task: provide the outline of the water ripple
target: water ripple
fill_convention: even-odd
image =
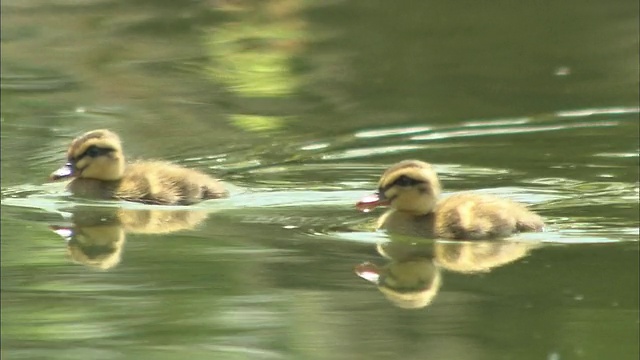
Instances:
[[[500,128],[480,129],[472,130],[455,130],[451,131],[435,132],[431,134],[415,136],[411,137],[411,140],[435,140],[452,138],[497,135],[524,133],[530,133],[548,131],[553,131],[580,128],[603,127],[610,127],[619,125],[619,121],[601,121],[597,122],[584,122],[569,124],[564,124],[537,126],[531,126]]]

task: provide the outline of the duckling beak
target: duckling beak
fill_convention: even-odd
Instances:
[[[55,181],[63,179],[74,176],[75,175],[74,170],[74,168],[73,163],[69,162],[57,170],[52,173],[49,178],[50,181]]]
[[[373,283],[378,284],[380,277],[380,272],[378,267],[374,264],[369,262],[365,262],[356,266],[354,270],[357,275],[362,278]]]
[[[74,234],[73,228],[61,226],[54,225],[50,225],[52,226],[49,226],[49,229],[57,234],[66,240],[67,242],[71,240]]]
[[[389,200],[380,195],[381,194],[377,192],[366,196],[356,203],[356,208],[363,212],[368,212],[379,206],[385,206],[389,205]]]

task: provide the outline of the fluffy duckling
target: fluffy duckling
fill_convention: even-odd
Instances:
[[[50,179],[54,181],[74,177],[67,187],[75,196],[104,199],[118,199],[149,204],[186,205],[197,203],[203,200],[227,197],[228,193],[218,181],[203,173],[163,161],[142,161],[126,164],[122,150],[121,142],[118,136],[109,130],[102,129],[88,132],[74,139],[68,150],[68,161],[63,167],[52,173]]]
[[[542,231],[544,225],[541,218],[527,209],[524,205],[512,201],[491,196],[466,192],[455,194],[440,201],[441,186],[436,173],[430,164],[415,160],[406,160],[394,165],[384,172],[379,182],[378,192],[362,199],[357,205],[360,210],[367,211],[380,205],[389,205],[392,209],[379,219],[378,227],[386,229],[390,232],[416,236],[435,237],[449,239],[464,239],[469,240],[503,238],[519,232],[534,231]]]

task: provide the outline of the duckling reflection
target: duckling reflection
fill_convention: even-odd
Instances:
[[[380,267],[368,262],[356,266],[355,271],[357,275],[375,284],[388,300],[396,306],[405,309],[418,309],[430,305],[439,291],[442,284],[441,270],[469,274],[488,272],[495,268],[512,263],[528,255],[531,250],[539,246],[534,243],[507,241],[503,240],[485,241],[440,241],[424,243],[412,243],[405,240],[400,241],[392,239],[392,241],[377,245],[378,253],[391,261],[385,265]]]
[[[541,246],[537,243],[529,242],[505,241],[439,241],[434,244],[434,252],[436,261],[438,266],[449,271],[468,274],[484,272],[490,272],[492,269],[503,266],[516,261],[528,255],[530,251]]]
[[[67,240],[68,253],[73,261],[95,269],[108,270],[113,268],[120,263],[123,249],[127,233],[156,234],[163,234],[192,229],[204,220],[209,214],[205,211],[198,211],[176,210],[169,211],[157,210],[105,209],[97,210],[93,209],[82,209],[74,211],[72,219],[73,225],[69,227],[61,226],[50,226],[52,230]]]
[[[376,284],[378,288],[388,300],[398,307],[406,309],[415,309],[422,308],[430,304],[440,289],[441,283],[441,275],[439,269],[432,260],[431,244],[412,244],[404,242],[390,242],[383,244],[378,244],[377,249],[380,254],[391,261],[387,264],[381,267],[369,262],[358,265],[355,270],[357,275]]]

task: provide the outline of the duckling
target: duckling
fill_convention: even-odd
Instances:
[[[416,160],[406,160],[392,166],[384,172],[379,182],[378,192],[362,199],[356,206],[364,212],[381,205],[388,205],[392,208],[379,219],[377,228],[384,228],[390,232],[416,236],[471,240],[503,238],[519,232],[542,231],[544,224],[542,218],[522,205],[513,201],[492,196],[465,192],[455,194],[440,201],[441,186],[437,174],[429,163]]]
[[[68,150],[68,161],[64,166],[51,174],[50,180],[54,181],[69,178],[73,178],[66,188],[76,196],[103,199],[116,199],[151,204],[178,205],[189,205],[205,200],[227,197],[228,193],[218,181],[203,173],[167,162],[159,161],[142,161],[126,164],[122,150],[121,142],[117,134],[104,128],[88,132],[74,139]]]

